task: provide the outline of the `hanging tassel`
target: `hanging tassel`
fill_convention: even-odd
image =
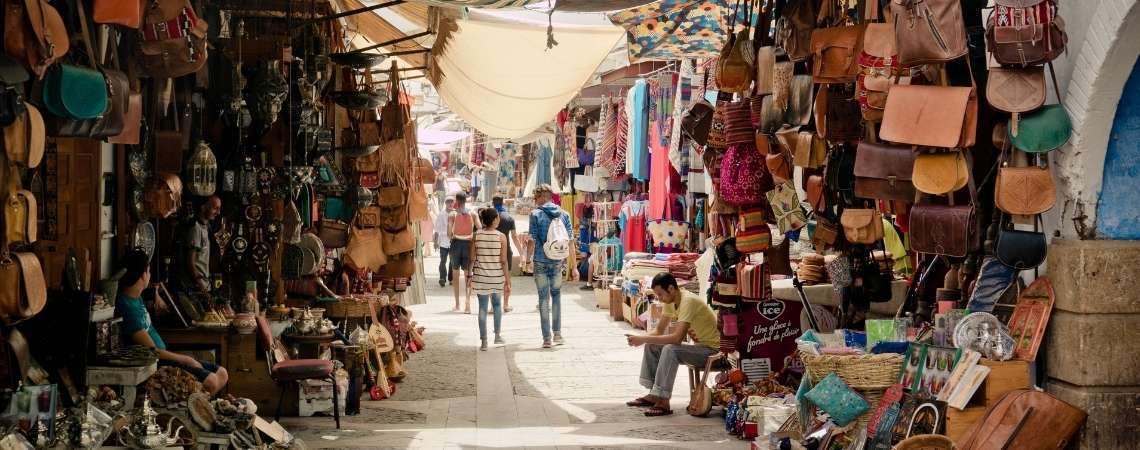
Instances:
[[[558,44],[558,43],[554,38],[553,32],[552,17],[556,8],[551,8],[548,14],[547,46],[546,47],[548,51]]]

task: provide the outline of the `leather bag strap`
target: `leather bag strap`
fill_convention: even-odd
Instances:
[[[23,287],[25,304],[21,304],[24,317],[30,317],[42,310],[46,301],[46,294],[47,290],[45,281],[43,271],[38,259],[34,253],[14,253],[15,258],[20,267]]]
[[[6,339],[8,344],[11,348],[17,359],[21,383],[26,378],[30,368],[31,358],[28,343],[26,339],[18,329],[12,328],[8,334]]]
[[[89,62],[93,68],[102,72],[102,68],[98,61],[94,50],[93,41],[89,30],[87,13],[84,0],[76,0],[79,15],[78,19],[80,23],[82,40],[83,40]]]

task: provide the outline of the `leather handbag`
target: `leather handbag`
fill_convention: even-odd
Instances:
[[[1009,155],[1007,151],[1002,165],[999,169],[995,185],[995,204],[997,208],[1009,214],[1020,215],[1032,215],[1044,213],[1053,207],[1056,201],[1056,191],[1053,177],[1049,168],[1034,164],[1024,167],[1013,167],[1009,165]]]
[[[41,264],[35,254],[22,252],[12,253],[5,253],[0,260],[0,292],[0,316],[4,322],[11,324],[34,316],[40,312],[46,304],[47,298],[46,282]]]
[[[397,255],[389,256],[386,263],[376,272],[376,276],[382,279],[399,278],[404,278],[411,277],[415,272],[415,260],[413,252],[408,252]]]
[[[956,191],[964,187],[969,180],[970,170],[967,160],[962,151],[953,151],[951,152],[927,153],[920,154],[914,158],[912,179],[916,189],[922,192],[935,195],[941,195]]]
[[[909,77],[900,77],[895,33],[893,25],[889,23],[871,23],[866,26],[863,50],[859,56],[860,74],[856,83],[857,94],[862,110],[864,120],[871,122],[881,122],[888,92],[894,78],[896,83],[900,83],[900,78],[905,78],[909,83]]]
[[[957,257],[963,257],[970,253],[979,253],[982,248],[980,226],[974,206],[977,198],[976,189],[972,176],[967,184],[970,194],[970,203],[965,205],[955,205],[953,194],[949,195],[950,204],[934,204],[927,201],[920,201],[912,207],[910,215],[910,240],[911,248],[914,252]]]
[[[4,212],[5,232],[6,242],[10,244],[30,244],[37,241],[37,216],[38,212],[37,201],[33,193],[22,189],[11,191],[8,195]]]
[[[702,99],[693,104],[684,114],[682,118],[681,129],[683,133],[699,145],[703,146],[708,143],[709,134],[714,112],[713,106],[706,100]]]
[[[349,236],[344,256],[344,260],[346,264],[358,270],[366,270],[377,271],[389,261],[382,247],[382,231],[378,228],[362,228],[355,226],[355,221],[349,226]]]
[[[843,141],[860,139],[863,135],[860,106],[853,86],[848,84],[824,86],[820,88],[815,101],[815,115],[817,131],[819,136],[829,141]]]
[[[803,61],[811,57],[813,52],[811,45],[816,22],[816,2],[802,1],[790,2],[785,6],[775,26],[776,44],[786,52],[790,60],[797,62]]]
[[[729,40],[721,54],[716,80],[720,91],[732,93],[743,93],[748,90],[755,74],[753,66],[748,60],[755,57],[748,53],[753,48],[748,30],[742,30]]]
[[[140,93],[130,92],[127,96],[127,108],[122,120],[123,124],[122,130],[116,135],[107,136],[106,141],[112,144],[137,145],[140,141],[140,136],[142,121],[142,96]]]
[[[53,117],[46,121],[48,135],[55,137],[70,137],[103,138],[118,135],[125,129],[129,103],[129,82],[125,73],[110,69],[103,69],[106,76],[106,89],[108,105],[106,112],[93,119],[76,120],[63,118]],[[136,128],[140,125],[136,123],[132,125]]]
[[[901,144],[947,148],[963,148],[973,146],[975,141],[978,106],[974,87],[899,85],[890,88],[890,94],[887,98],[880,133],[882,139]]]
[[[323,219],[320,223],[318,236],[326,248],[333,249],[337,249],[346,247],[348,242],[350,225],[339,220],[331,219]]]
[[[390,231],[389,229],[381,228],[382,247],[385,254],[393,256],[412,251],[417,247],[416,240],[412,229],[405,225],[404,227],[394,231]]]
[[[757,130],[762,133],[773,133],[780,128],[784,121],[785,113],[780,107],[772,95],[767,95],[762,98],[761,103],[760,123]]]
[[[399,207],[406,205],[407,195],[406,187],[401,185],[389,186],[379,188],[377,192],[377,204],[383,208]]]
[[[140,27],[142,20],[142,5],[145,1],[123,0],[94,0],[92,16],[95,22],[100,23],[120,25],[128,28],[137,29]]]
[[[1062,18],[1056,14],[1056,2],[1052,0],[997,0],[987,19],[985,38],[988,50],[997,62],[1004,65],[1025,67],[1050,62],[1065,51],[1068,38]]]
[[[811,34],[812,61],[812,75],[815,82],[819,84],[840,83],[850,83],[855,81],[859,71],[857,59],[862,49],[865,25],[848,26],[816,29]]]
[[[1012,222],[1009,218],[1003,217],[994,246],[994,254],[998,261],[1007,266],[1020,270],[1031,269],[1037,267],[1045,261],[1048,251],[1048,246],[1045,234],[1039,230],[1040,216],[1035,216],[1033,231],[1018,230],[1014,228]]]
[[[1050,104],[1031,112],[1022,114],[1017,118],[1012,118],[1009,127],[1010,141],[1017,149],[1030,153],[1046,153],[1058,149],[1069,141],[1072,131],[1072,125],[1068,114],[1063,105],[1057,104]]]
[[[786,181],[791,181],[793,174],[793,167],[790,159],[785,152],[779,151],[773,151],[764,157],[766,165],[774,183],[778,185]]]
[[[14,121],[4,129],[4,142],[5,153],[10,163],[27,168],[37,168],[42,160],[45,148],[45,131],[44,122],[38,109],[30,104],[26,104],[23,113]]]
[[[69,34],[59,13],[47,0],[10,0],[6,2],[4,29],[4,37],[5,53],[24,62],[38,77],[42,76],[48,68],[67,53],[70,47]]]
[[[206,37],[208,28],[207,22],[198,16],[189,0],[154,0],[149,2],[144,12],[141,28],[141,38],[138,43],[136,59],[143,69],[143,73],[156,78],[175,78],[196,72],[206,63],[207,55]]]
[[[793,75],[790,86],[790,96],[787,111],[786,122],[794,126],[802,126],[807,125],[812,118],[814,79],[809,75]]]
[[[18,118],[24,115],[25,105],[23,93],[25,83],[31,78],[20,62],[0,52],[0,127],[6,127]]]
[[[380,207],[375,205],[367,205],[369,206],[359,207],[353,219],[357,227],[371,228],[380,227],[382,220],[382,211]]]
[[[895,35],[900,37],[897,41],[899,59],[902,66],[911,67],[927,64],[941,64],[965,56],[968,52],[966,28],[959,0],[891,0],[891,10],[895,18]]]
[[[44,79],[42,93],[42,102],[48,112],[58,117],[69,119],[94,119],[105,113],[109,105],[107,86],[107,82],[103,74],[97,70],[68,64],[58,64],[49,70]]]
[[[824,211],[827,205],[825,194],[824,181],[822,176],[818,175],[810,175],[806,182],[806,189],[805,189],[809,204],[810,204],[815,212],[820,212]]]
[[[959,450],[985,450],[1002,448],[1021,449],[1066,448],[1086,420],[1087,414],[1082,410],[1056,398],[1049,394],[1031,389],[1018,389],[1007,393],[994,403],[984,414],[956,443]]]
[[[854,169],[855,181],[855,196],[863,198],[900,201],[910,203],[915,200],[915,187],[911,180],[914,169],[915,155],[911,148],[887,144],[875,144],[864,141],[858,145]]]
[[[988,69],[988,78],[986,90],[986,100],[995,109],[1011,113],[1023,113],[1037,109],[1044,104],[1046,98],[1044,68],[1040,66],[1032,66],[1024,68],[1014,68],[992,67]]]
[[[883,238],[884,229],[880,213],[875,208],[868,209],[846,208],[843,212],[840,218],[840,223],[843,227],[844,235],[847,241],[851,243],[869,245],[874,244]]]
[[[758,49],[755,63],[756,71],[754,86],[755,86],[754,93],[757,95],[767,95],[773,93],[774,77],[774,72],[776,65],[776,47],[772,46],[763,46]]]
[[[821,216],[816,216],[816,225],[811,237],[813,244],[818,249],[835,244],[838,240],[839,234],[839,230],[838,226],[829,220]]]
[[[803,228],[808,222],[801,205],[798,194],[792,182],[788,180],[775,186],[772,190],[767,192],[766,196],[776,220],[776,224],[781,233],[785,233]]]
[[[148,181],[144,194],[144,203],[147,216],[151,218],[165,219],[177,212],[181,205],[181,198],[183,185],[178,175],[171,173],[158,173]]]

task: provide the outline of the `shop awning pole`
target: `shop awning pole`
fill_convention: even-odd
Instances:
[[[347,53],[360,53],[371,50],[393,45],[399,43],[431,35],[431,30],[422,32],[383,42],[369,46],[354,50]]]
[[[316,23],[334,20],[359,14],[398,5],[405,3],[404,0],[394,0],[390,1],[352,10],[341,12],[305,21],[299,24],[301,27]]]

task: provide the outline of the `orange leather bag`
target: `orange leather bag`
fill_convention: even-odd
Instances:
[[[820,84],[835,83],[847,83],[854,82],[859,71],[858,57],[862,50],[865,25],[850,26],[816,29],[812,32],[811,45],[813,57],[813,70],[812,74],[815,82]]]
[[[4,41],[5,51],[12,57],[23,60],[37,76],[42,77],[46,69],[67,53],[70,45],[68,32],[58,11],[45,0],[8,0],[4,13]]]
[[[881,139],[897,143],[922,146],[948,148],[962,148],[974,146],[975,141],[978,107],[975,87],[899,85],[890,87],[890,94],[887,98],[880,134]]]
[[[883,223],[879,212],[875,209],[859,209],[849,208],[844,210],[840,219],[846,240],[851,243],[864,244],[873,244],[882,239],[884,234]]]
[[[94,0],[93,20],[98,23],[115,24],[134,29],[139,29],[142,19],[142,2],[129,0]]]

